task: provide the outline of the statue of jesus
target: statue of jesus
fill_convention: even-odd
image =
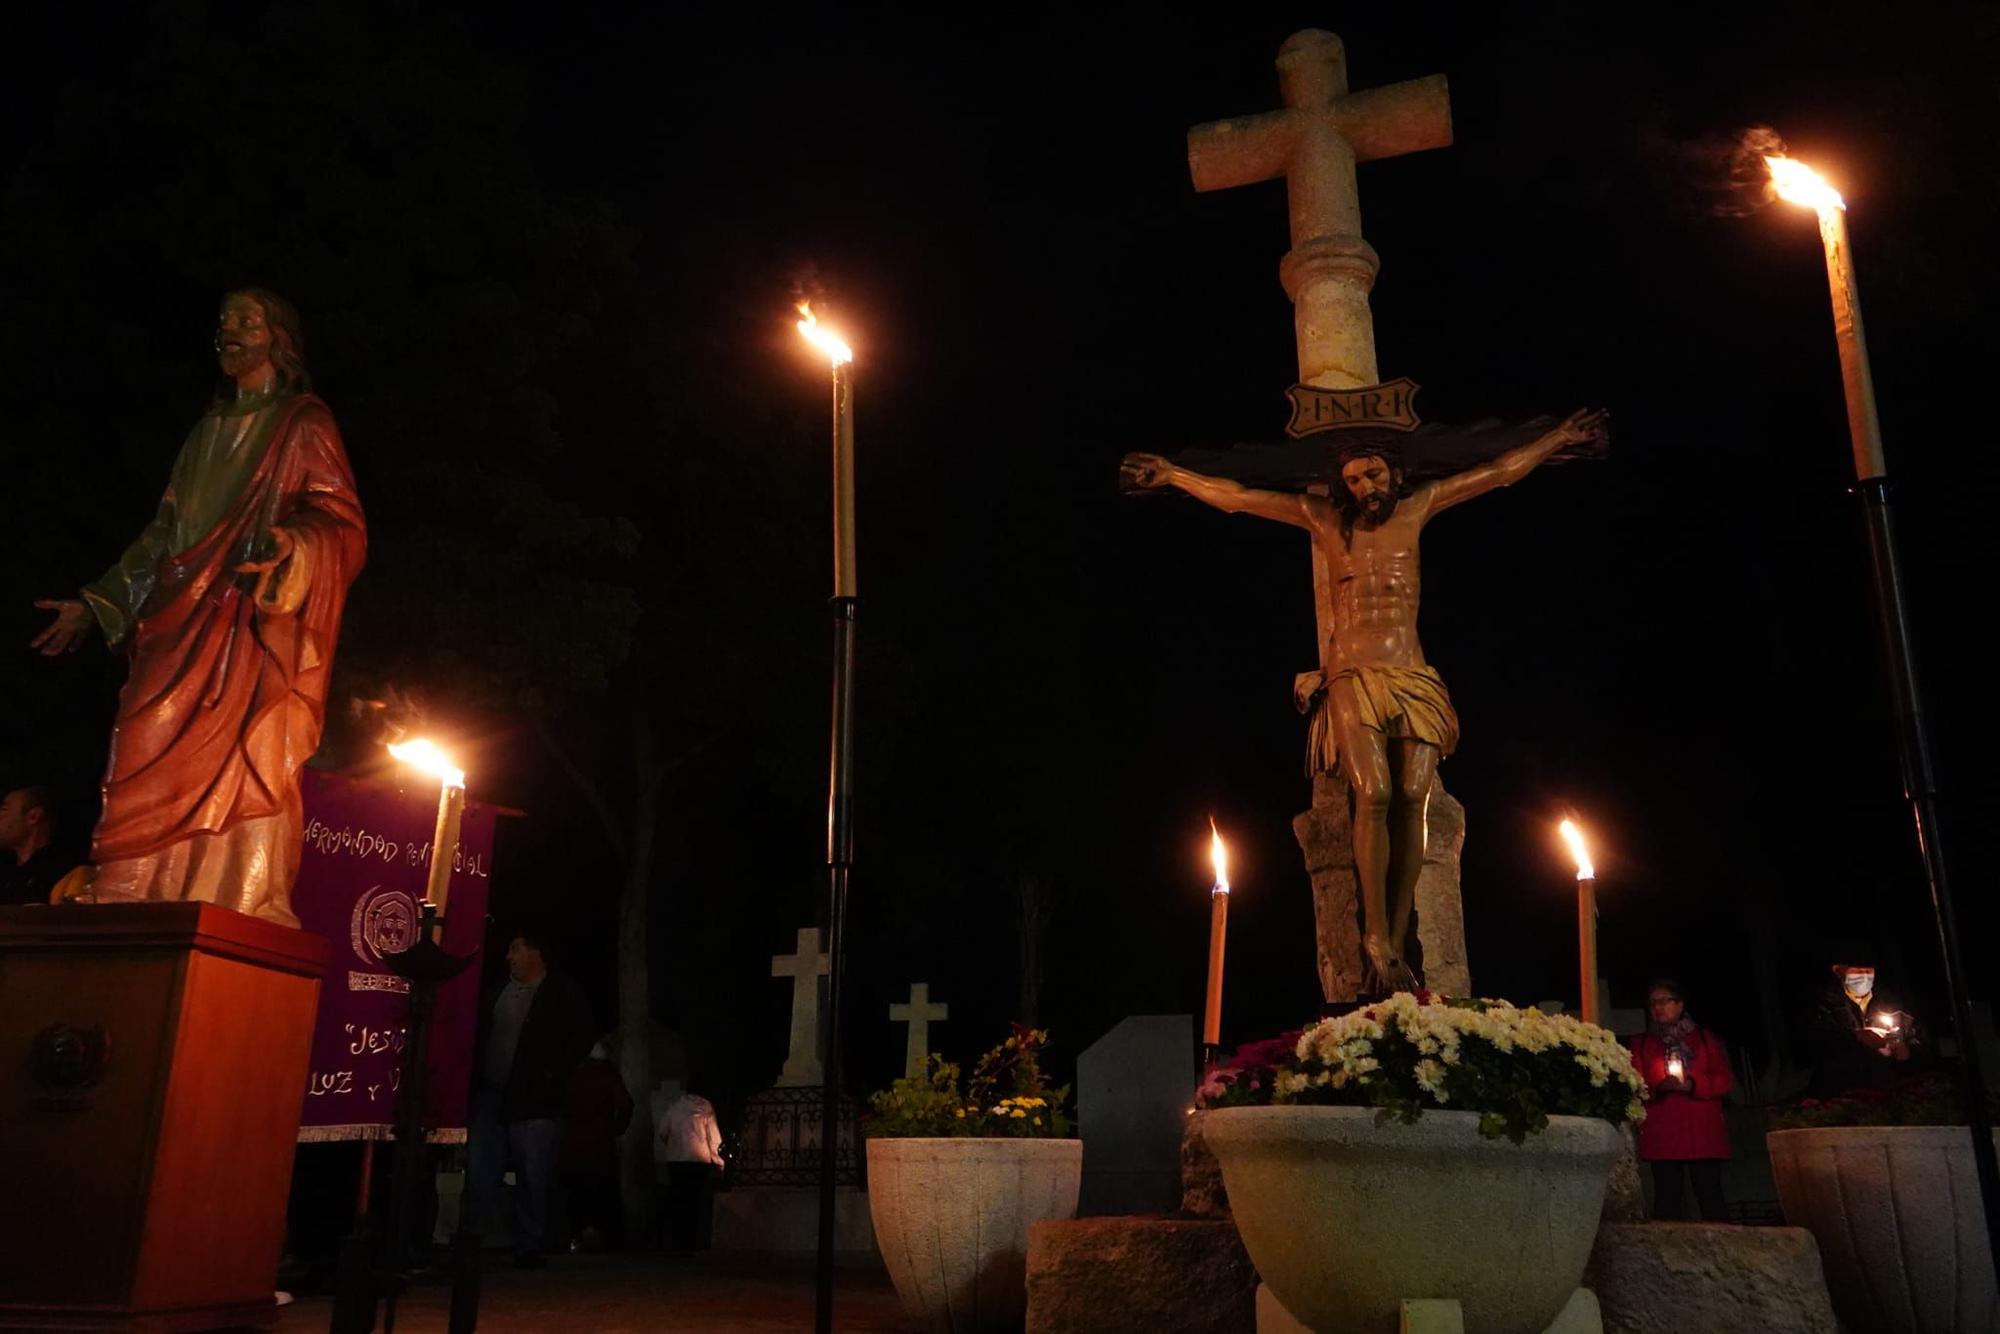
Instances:
[[[214,340],[220,373],[212,403],[183,443],[156,515],[108,571],[76,597],[37,602],[56,616],[30,645],[51,656],[75,649],[94,626],[131,657],[129,677],[120,697],[93,851],[92,897],[99,900],[201,900],[295,927],[289,898],[303,848],[299,769],[318,747],[327,687],[346,592],[365,559],[365,523],[332,413],[311,391],[298,316],[276,293],[249,288],[224,297]]]
[[[1573,414],[1536,440],[1464,472],[1411,487],[1396,454],[1375,443],[1353,448],[1341,458],[1340,485],[1334,497],[1256,489],[1190,471],[1154,454],[1127,454],[1123,470],[1142,489],[1171,485],[1218,509],[1255,515],[1309,530],[1327,561],[1335,614],[1330,642],[1322,647],[1322,670],[1300,678],[1300,704],[1311,709],[1315,769],[1339,771],[1350,786],[1353,802],[1353,846],[1363,911],[1363,950],[1372,985],[1384,992],[1417,985],[1404,956],[1426,837],[1426,817],[1437,765],[1458,743],[1458,720],[1443,681],[1425,659],[1417,635],[1420,590],[1419,535],[1430,518],[1452,506],[1519,479],[1565,446],[1593,439],[1604,414],[1586,411]]]

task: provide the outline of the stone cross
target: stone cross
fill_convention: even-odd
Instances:
[[[797,953],[772,957],[771,976],[792,978],[793,986],[789,1052],[777,1083],[779,1087],[819,1086],[824,1080],[820,1036],[821,1019],[819,977],[830,973],[830,957],[821,950],[818,928],[801,928],[797,933]]]
[[[928,983],[911,984],[909,1003],[892,1003],[889,1007],[890,1021],[907,1023],[906,1058],[905,1075],[917,1075],[923,1071],[930,1050],[928,1030],[930,1022],[948,1020],[948,1005],[930,1003]]]
[[[1449,92],[1443,75],[1350,93],[1343,44],[1335,34],[1309,28],[1284,41],[1277,60],[1283,105],[1280,110],[1195,126],[1186,138],[1194,188],[1204,192],[1284,178],[1288,195],[1291,247],[1279,265],[1279,277],[1295,308],[1295,337],[1299,382],[1326,388],[1358,388],[1379,382],[1369,297],[1380,261],[1361,233],[1356,164],[1450,145],[1452,138]],[[1353,858],[1345,785],[1335,773],[1315,777],[1313,807],[1293,822],[1313,881],[1319,972],[1328,1001],[1354,999],[1361,982]],[[1417,884],[1417,923],[1428,984],[1453,994],[1470,993],[1457,875],[1464,811],[1439,784],[1433,792],[1423,872]],[[1315,541],[1312,560],[1320,665],[1334,632],[1332,585],[1325,556]]]
[[[1448,89],[1443,75],[1349,93],[1343,42],[1332,33],[1308,28],[1285,40],[1277,60],[1284,110],[1198,125],[1188,132],[1188,155],[1194,187],[1203,193],[1283,177],[1287,183],[1292,247],[1280,263],[1280,279],[1294,306],[1299,382],[1328,388],[1356,388],[1379,382],[1368,296],[1379,267],[1378,257],[1361,235],[1356,163],[1450,145],[1452,137]],[[1313,561],[1320,654],[1333,633],[1332,595],[1322,554],[1315,549]]]

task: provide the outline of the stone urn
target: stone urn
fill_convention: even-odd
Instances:
[[[1318,1334],[1372,1334],[1396,1328],[1403,1299],[1448,1298],[1461,1303],[1466,1334],[1542,1334],[1570,1301],[1590,1256],[1610,1171],[1624,1144],[1619,1130],[1601,1119],[1560,1116],[1523,1144],[1480,1137],[1477,1113],[1428,1110],[1414,1123],[1382,1122],[1373,1108],[1280,1105],[1212,1110],[1205,1135],[1220,1162],[1236,1225],[1263,1283],[1295,1318]]]
[[[867,1141],[869,1203],[878,1247],[906,1313],[933,1334],[1018,1330],[1025,1319],[1028,1234],[1031,1223],[1072,1219],[1080,1191],[1083,1150],[1081,1139],[939,1138],[877,1138]]]
[[[2000,1329],[2000,1309],[1967,1127],[1882,1126],[1792,1129],[1769,1132],[1767,1140],[1777,1192],[1787,1222],[1809,1229],[1817,1240],[1836,1313],[1848,1327],[1906,1334],[1993,1334]]]

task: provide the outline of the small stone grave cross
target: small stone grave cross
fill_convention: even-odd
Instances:
[[[911,985],[908,1003],[892,1003],[889,1007],[890,1021],[907,1023],[906,1060],[905,1075],[917,1075],[923,1071],[930,1050],[928,1029],[931,1022],[942,1022],[948,1019],[948,1005],[930,1002],[928,983],[916,983]]]
[[[772,957],[771,976],[792,978],[793,989],[789,1053],[777,1082],[779,1087],[819,1086],[823,1081],[820,1036],[820,987],[817,979],[830,973],[830,957],[821,950],[819,929],[802,927],[797,933],[797,953]]]

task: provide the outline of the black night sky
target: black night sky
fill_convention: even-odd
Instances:
[[[27,605],[93,579],[144,521],[208,386],[207,335],[217,295],[247,281],[278,288],[302,309],[318,386],[340,419],[371,519],[371,565],[351,592],[340,691],[412,693],[468,752],[476,796],[525,809],[498,851],[495,927],[540,922],[611,1023],[619,864],[551,741],[624,813],[642,729],[667,771],[651,883],[654,1015],[685,1036],[693,1080],[727,1107],[776,1076],[789,997],[766,963],[813,917],[823,881],[829,559],[825,374],[790,329],[794,294],[813,291],[859,348],[862,786],[847,1029],[862,1086],[886,1080],[903,1049],[882,1008],[918,979],[953,1007],[943,1047],[969,1060],[1020,1011],[1015,887],[1033,876],[1056,897],[1039,1010],[1067,1059],[1126,1014],[1198,1010],[1206,939],[1206,817],[1237,847],[1226,1038],[1249,1040],[1316,1014],[1308,886],[1288,825],[1308,799],[1290,678],[1314,660],[1306,540],[1295,531],[1115,491],[1122,453],[1278,439],[1294,369],[1282,185],[1196,196],[1184,160],[1189,125],[1276,105],[1275,50],[1298,27],[1340,31],[1358,88],[1441,71],[1451,78],[1456,145],[1361,169],[1365,232],[1384,260],[1373,301],[1382,374],[1414,377],[1434,421],[1610,408],[1611,456],[1545,470],[1429,529],[1422,639],[1460,707],[1465,739],[1442,777],[1469,810],[1463,886],[1476,988],[1520,1001],[1575,997],[1575,908],[1553,821],[1573,807],[1601,838],[1604,967],[1620,1005],[1660,972],[1682,977],[1703,1020],[1761,1053],[1840,954],[1872,950],[1885,981],[1943,1024],[1942,986],[1876,646],[1818,238],[1807,214],[1726,188],[1727,146],[1764,124],[1847,189],[1975,993],[1990,997],[1999,800],[1987,641],[1999,472],[1987,409],[2000,183],[1993,157],[2000,29],[1990,5],[1904,12],[1847,2],[1659,10],[1559,5],[1025,9],[949,15],[737,8],[695,20],[663,6],[148,6],[117,22],[72,11],[12,19],[1,155],[7,634],[22,646],[42,619]],[[70,661],[4,654],[0,748],[65,785],[82,831],[120,668],[99,645]],[[373,754],[341,719],[330,758]]]

